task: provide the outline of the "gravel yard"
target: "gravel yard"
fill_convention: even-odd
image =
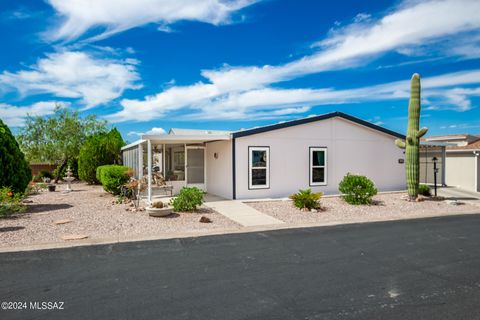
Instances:
[[[70,193],[61,193],[65,186],[59,185],[56,192],[44,192],[28,197],[29,203],[28,213],[6,219],[0,219],[0,247],[8,247],[59,242],[67,242],[61,238],[66,235],[87,235],[89,240],[113,239],[125,237],[164,235],[169,233],[184,232],[200,232],[215,229],[225,229],[240,228],[239,225],[207,207],[201,207],[198,213],[181,213],[162,218],[151,217],[144,211],[137,212],[125,211],[130,206],[123,204],[112,204],[115,197],[103,191],[102,186],[93,186],[82,183],[73,184],[74,191]],[[210,218],[213,223],[199,223],[201,215]],[[70,222],[56,225],[55,222],[64,222],[70,220]]]
[[[56,192],[44,192],[28,197],[28,211],[24,214],[0,220],[0,247],[7,248],[11,247],[70,242],[63,237],[87,236],[88,241],[117,240],[139,237],[172,236],[188,233],[203,234],[217,230],[240,230],[242,226],[209,208],[203,205],[197,213],[181,213],[162,218],[151,217],[144,211],[132,212],[129,205],[115,203],[116,198],[104,191],[101,186],[92,186],[77,182],[73,187],[74,191],[70,193],[62,193],[65,185],[59,185]],[[284,226],[332,224],[393,220],[479,212],[480,206],[471,204],[451,205],[443,201],[426,200],[421,202],[409,202],[404,199],[405,193],[390,193],[374,196],[375,205],[363,205],[357,206],[346,204],[340,197],[326,197],[321,199],[322,211],[316,212],[306,212],[296,209],[290,200],[248,202],[247,204],[259,211],[285,222]],[[201,216],[209,217],[213,223],[199,223]]]
[[[421,202],[409,202],[404,199],[405,193],[384,193],[374,197],[375,205],[350,205],[346,203],[339,197],[326,197],[321,199],[322,211],[316,212],[304,212],[294,207],[292,201],[286,200],[282,201],[248,202],[247,204],[261,212],[267,214],[283,221],[289,224],[322,224],[349,223],[392,220],[437,216],[451,214],[458,214],[480,212],[480,207],[470,204],[452,205],[448,204],[444,201],[435,201],[427,199]]]

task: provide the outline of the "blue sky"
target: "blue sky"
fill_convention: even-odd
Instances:
[[[415,71],[422,75],[422,125],[430,127],[430,134],[463,133],[480,133],[480,2],[475,0],[390,1],[234,0],[105,0],[99,1],[37,0],[33,1],[2,1],[0,14],[3,48],[0,52],[0,117],[12,127],[20,128],[26,114],[50,115],[56,102],[80,110],[82,114],[97,114],[119,128],[126,140],[133,141],[144,132],[161,132],[172,127],[236,130],[335,111],[342,111],[400,132],[405,132],[410,78]]]

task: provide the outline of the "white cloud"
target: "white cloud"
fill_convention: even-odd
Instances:
[[[231,89],[248,89],[288,80],[309,74],[332,70],[344,69],[358,64],[369,56],[375,56],[390,50],[410,48],[424,45],[425,41],[441,40],[448,36],[469,31],[478,31],[480,27],[480,2],[473,0],[446,0],[442,1],[430,1],[402,7],[373,23],[356,22],[340,29],[332,30],[330,36],[323,40],[316,43],[317,52],[286,64],[277,66],[249,67],[226,67],[219,70],[202,71],[202,75],[220,88]]]
[[[404,80],[377,85],[344,90],[329,89],[296,89],[264,88],[248,90],[243,92],[231,92],[218,95],[215,91],[215,85],[196,85],[192,87],[173,87],[156,96],[148,97],[144,100],[122,100],[123,110],[107,117],[111,120],[116,122],[131,120],[141,121],[164,117],[170,112],[186,108],[192,109],[185,115],[175,117],[186,119],[248,119],[260,117],[276,117],[283,115],[307,112],[312,106],[401,99],[408,100],[410,93],[410,80]],[[463,85],[480,85],[480,69],[463,72],[451,73],[422,79],[422,98],[429,101],[429,110],[450,108],[460,111],[465,111],[471,108],[470,98],[480,94],[480,87],[468,88],[462,88]]]
[[[5,89],[11,88],[15,89],[22,95],[27,95],[47,93],[60,97],[81,99],[86,108],[93,107],[108,102],[121,96],[126,89],[137,89],[141,87],[137,82],[140,78],[136,70],[137,60],[121,60],[99,59],[84,52],[63,51],[63,52],[49,54],[44,58],[37,61],[36,65],[30,67],[26,70],[14,72],[4,71],[0,76],[0,86]]]
[[[152,23],[158,24],[160,30],[170,30],[170,26],[178,21],[186,20],[203,22],[215,25],[231,23],[231,18],[233,13],[258,1],[259,0],[134,0],[47,0],[50,4],[64,20],[56,29],[49,31],[48,36],[54,40],[75,40],[93,28],[103,27],[103,32],[94,36],[89,40],[99,40],[129,29]]]
[[[129,136],[140,136],[144,134],[143,132],[135,131],[130,131],[126,134]]]
[[[440,129],[455,129],[468,130],[480,128],[480,126],[477,122],[474,122],[470,123],[464,123],[448,125],[448,126],[446,125],[440,126]]]
[[[316,51],[312,54],[282,65],[276,65],[232,67],[227,65],[217,70],[204,70],[200,73],[209,81],[186,86],[172,86],[155,95],[145,97],[142,101],[125,99],[121,101],[123,109],[108,118],[114,121],[147,120],[163,117],[168,114],[186,108],[192,110],[187,117],[220,119],[246,118],[257,114],[285,112],[276,110],[290,110],[296,114],[302,108],[308,108],[315,105],[387,99],[407,98],[409,89],[408,81],[395,82],[371,87],[348,90],[335,90],[331,88],[311,89],[312,88],[286,89],[272,88],[271,85],[310,74],[353,67],[388,51],[419,47],[427,44],[434,45],[454,34],[465,32],[478,32],[480,25],[480,2],[471,0],[434,0],[436,1],[417,2],[407,1],[380,19],[374,20],[367,14],[363,13],[355,17],[352,24],[331,30],[327,38],[316,43],[313,47]],[[434,77],[424,80],[424,89],[457,86],[469,83],[478,83],[479,71],[450,74],[452,78]],[[448,100],[444,94],[443,99],[453,104],[458,103],[457,108],[465,110],[471,107],[466,101],[452,95]],[[442,96],[443,93],[426,90],[424,97]],[[467,100],[471,93],[464,93],[459,95]],[[458,54],[453,52],[444,54]]]
[[[163,128],[157,127],[153,127],[152,129],[146,132],[132,131],[128,132],[127,136],[139,136],[139,137],[143,135],[157,135],[166,134],[166,132]]]
[[[29,106],[15,106],[7,104],[0,103],[0,117],[8,126],[15,127],[19,127],[23,125],[27,115],[36,116],[44,116],[48,115],[53,114],[56,106],[59,102],[51,101],[42,101],[33,104]],[[60,103],[65,106],[71,105],[67,102]]]
[[[148,135],[156,135],[165,134],[166,132],[163,128],[155,127],[153,127],[153,128],[145,133]]]

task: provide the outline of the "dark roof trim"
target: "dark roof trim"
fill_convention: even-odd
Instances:
[[[336,117],[339,117],[344,119],[384,133],[398,138],[405,139],[405,136],[401,134],[396,132],[374,124],[356,117],[346,114],[342,112],[333,112],[327,114],[294,120],[282,123],[241,131],[239,131],[232,133],[232,138],[237,138],[257,134],[279,129],[295,126],[328,119]]]

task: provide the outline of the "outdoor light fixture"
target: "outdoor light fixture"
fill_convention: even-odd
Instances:
[[[218,159],[218,153],[215,152],[214,154],[214,158],[217,159]]]
[[[437,196],[437,175],[438,171],[437,164],[438,159],[435,157],[433,157],[432,160],[434,164],[434,194],[436,198]]]

